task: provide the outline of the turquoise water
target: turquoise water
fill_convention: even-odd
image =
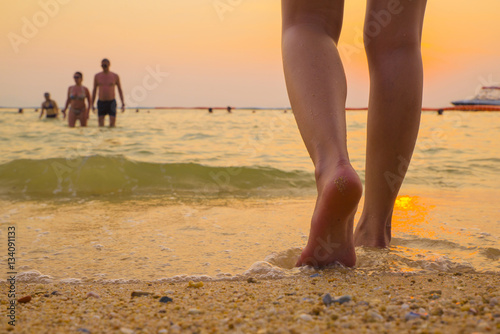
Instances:
[[[22,115],[13,109],[0,110],[0,190],[2,237],[8,225],[16,224],[23,252],[19,254],[22,271],[38,271],[38,278],[46,275],[56,279],[161,279],[183,274],[233,277],[256,265],[265,272],[268,265],[285,274],[293,272],[289,267],[307,239],[310,215],[314,206],[315,188],[312,165],[300,137],[292,114],[274,110],[236,110],[231,114],[216,109],[213,115],[201,110],[141,110],[138,114],[131,110],[118,115],[117,128],[98,128],[95,115],[91,116],[89,128],[68,128],[65,122],[58,120],[38,120],[38,114],[28,109]],[[358,268],[387,270],[500,271],[500,215],[498,199],[500,194],[500,152],[499,147],[500,113],[447,112],[442,116],[432,113],[423,113],[420,134],[412,163],[395,208],[393,223],[395,237],[390,250],[377,252],[358,249]],[[363,180],[366,132],[366,111],[355,111],[347,113],[348,143],[352,162]]]

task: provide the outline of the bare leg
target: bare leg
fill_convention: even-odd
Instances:
[[[71,127],[75,127],[76,120],[77,116],[69,108],[68,113],[68,126]]]
[[[282,44],[284,69],[288,93],[296,120],[304,142],[315,166],[318,196],[312,219],[309,240],[296,265],[311,265],[319,267],[338,262],[348,266],[355,266],[355,256],[353,238],[353,219],[362,191],[362,186],[358,176],[350,164],[347,151],[345,114],[346,82],[344,71],[336,46],[340,33],[343,14],[343,0],[282,0],[283,22],[283,35]]]
[[[115,127],[116,121],[116,117],[110,116],[110,127]]]
[[[86,127],[87,125],[87,119],[86,112],[82,112],[82,114],[80,116],[79,121],[80,119],[80,124],[82,127]]]
[[[393,0],[368,0],[365,24],[365,46],[368,58],[371,84],[368,115],[365,190],[365,199],[363,211],[354,236],[356,246],[387,247],[391,239],[391,220],[394,203],[406,173],[416,142],[420,120],[422,97],[423,73],[420,47],[422,27],[426,1],[401,0],[395,8]]]
[[[99,127],[103,127],[104,125],[105,120],[105,116],[98,116],[98,123]]]

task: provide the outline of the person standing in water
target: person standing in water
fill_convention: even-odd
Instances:
[[[355,246],[363,246],[383,248],[389,245],[391,238],[391,221],[394,204],[408,167],[415,146],[420,122],[423,82],[423,70],[421,52],[421,39],[426,0],[368,0],[364,28],[364,41],[370,73],[370,89],[367,128],[367,141],[364,206],[361,217],[353,235],[353,220],[363,191],[360,179],[351,165],[347,151],[345,106],[347,90],[346,78],[337,47],[342,25],[344,0],[282,0],[282,49],[284,70],[288,94],[301,135],[314,164],[318,195],[312,218],[309,239],[296,264],[321,267],[336,263],[351,267],[356,263]]]
[[[94,102],[95,103],[97,90],[99,90],[97,103],[98,115],[98,122],[99,126],[104,126],[105,116],[109,114],[110,123],[109,127],[114,127],[116,123],[116,110],[115,87],[117,87],[120,99],[122,103],[122,112],[125,112],[125,107],[120,79],[118,75],[109,70],[110,62],[108,59],[104,58],[101,62],[102,72],[96,74],[94,80],[94,85],[92,95],[92,102],[93,110],[95,110]]]
[[[47,93],[44,93],[45,100],[41,105],[41,111],[39,117],[40,120],[43,116],[44,112],[46,113],[46,118],[57,118],[59,109],[57,103],[53,100],[50,97],[50,93],[46,92]],[[22,113],[22,109],[20,109],[21,114]],[[64,110],[63,113],[64,115]]]
[[[82,127],[87,126],[87,121],[89,117],[91,102],[90,92],[86,87],[82,85],[83,76],[81,72],[75,72],[73,77],[75,81],[75,85],[68,87],[67,99],[66,104],[63,111],[64,115],[66,115],[65,111],[67,110],[68,106],[70,107],[68,115],[68,123],[69,127],[75,127],[76,121],[79,120]],[[85,98],[88,102],[88,105],[85,104]]]

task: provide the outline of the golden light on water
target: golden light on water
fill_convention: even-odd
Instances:
[[[427,204],[418,196],[410,196],[406,195],[404,196],[399,196],[395,201],[392,224],[393,231],[397,233],[405,233],[427,238],[432,238],[436,236],[436,233],[427,229],[422,226],[428,223],[428,215],[434,206]]]
[[[406,210],[411,209],[412,205],[413,198],[409,196],[402,196],[398,198],[397,197],[395,204],[395,208],[400,209],[404,209]]]

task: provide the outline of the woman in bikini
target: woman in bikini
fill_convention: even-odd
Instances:
[[[41,112],[39,118],[43,117],[44,112],[46,112],[46,118],[57,118],[59,109],[56,102],[50,98],[50,93],[46,92],[44,95],[45,99],[41,106]]]
[[[78,119],[82,127],[84,127],[87,125],[87,121],[89,117],[89,112],[91,104],[91,99],[89,90],[84,86],[83,87],[82,82],[83,76],[81,72],[75,72],[74,79],[76,84],[69,87],[68,92],[68,96],[64,110],[62,111],[66,116],[65,112],[69,105],[68,121],[69,127],[74,127]],[[85,99],[87,99],[88,103],[86,106]]]

